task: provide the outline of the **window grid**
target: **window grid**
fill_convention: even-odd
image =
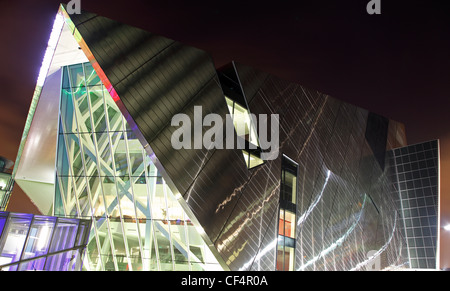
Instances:
[[[437,141],[433,141],[420,144],[408,146],[394,151],[394,157],[397,168],[398,184],[400,199],[403,209],[403,215],[405,231],[409,250],[410,264],[412,268],[436,268],[437,233],[438,195],[438,175],[437,171],[438,155],[438,145]]]

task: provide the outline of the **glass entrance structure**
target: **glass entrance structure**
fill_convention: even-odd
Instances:
[[[71,219],[21,213],[0,212],[0,271],[7,271],[43,270],[48,271],[80,271],[82,268],[82,259],[85,252],[89,234],[91,222],[89,219]]]
[[[63,217],[94,217],[92,232],[88,245],[85,268],[89,270],[216,270],[221,268],[192,223],[177,201],[158,170],[129,126],[129,125],[89,62],[63,67],[58,141],[55,192],[55,215]]]

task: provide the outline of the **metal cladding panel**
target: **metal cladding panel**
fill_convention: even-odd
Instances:
[[[365,137],[368,111],[340,101],[331,97],[269,75],[266,75],[236,63],[237,75],[246,77],[240,79],[243,93],[253,96],[247,98],[250,112],[256,114],[280,114],[280,155],[285,154],[298,163],[298,177],[297,218],[295,253],[295,270],[344,270],[365,268],[367,255],[360,246],[384,251],[380,256],[383,266],[387,266],[393,262],[401,264],[406,260],[397,254],[394,244],[401,242],[402,236],[397,227],[397,214],[393,200],[396,192],[392,190],[392,183],[389,171],[381,169]],[[225,228],[228,232],[223,231],[219,237],[216,245],[232,269],[260,270],[275,269],[277,252],[274,242],[277,236],[279,195],[270,196],[266,195],[266,213],[260,216],[259,226],[247,227],[249,219],[254,213],[250,211],[253,194],[263,190],[256,185],[262,185],[265,181],[280,180],[280,159],[268,161],[258,168],[260,175],[250,175],[244,192],[232,212]],[[399,134],[396,128],[391,128],[389,137]],[[232,239],[233,231],[240,234]],[[261,223],[265,227],[257,231]]]
[[[193,206],[193,211],[202,223],[202,226],[209,235],[212,241],[215,242],[225,227],[245,187],[248,179],[248,173],[241,154],[237,152],[232,154],[227,150],[216,150],[214,154],[205,165],[187,192],[185,198],[188,203]]]
[[[264,81],[269,77],[268,73],[256,70],[253,69],[235,62],[233,63],[237,71],[239,80],[245,95],[247,102],[250,103]]]
[[[59,88],[61,81],[61,69],[48,76],[40,96],[28,137],[24,149],[23,156],[18,165],[15,180],[30,180],[34,182],[49,184],[54,184],[55,176],[55,166],[56,139],[58,131],[58,124],[57,120],[59,107],[58,97]]]
[[[439,163],[439,140],[435,140],[395,149],[387,153],[395,166],[395,176],[398,180],[399,202],[402,206],[402,214],[405,237],[407,241],[410,263],[412,268],[425,269],[439,269],[439,260],[438,256],[439,248]]]
[[[381,168],[384,168],[384,164],[386,148],[387,138],[389,126],[389,120],[386,118],[377,114],[370,112],[368,116],[366,131],[366,138]]]
[[[175,150],[171,145],[171,139],[173,132],[178,128],[173,126],[168,123],[157,136],[158,137],[149,142],[151,146],[154,150],[156,155],[161,162],[167,172],[176,185],[181,194],[189,204],[187,191],[191,191],[191,184],[195,183],[196,177],[202,172],[204,167],[209,163],[212,157],[218,150],[213,149],[209,150],[204,148],[198,149],[185,149]],[[189,105],[184,108],[181,112],[187,115],[193,121],[195,113],[193,106],[202,105],[202,114],[204,115],[215,112],[224,117],[227,112],[226,106],[221,104],[224,99],[214,103],[216,95],[221,93],[217,91],[215,79],[212,79],[205,87],[192,101]],[[231,150],[226,152],[230,159],[236,154]],[[202,130],[202,136],[208,128],[205,126]],[[205,198],[211,194],[204,193]],[[242,166],[245,167],[244,163],[242,158]]]
[[[236,203],[232,210],[229,214],[225,225],[216,241],[216,247],[232,270],[247,270],[254,269],[259,264],[259,260],[255,260],[257,255],[265,248],[276,239],[275,233],[277,228],[279,192],[280,158],[276,160],[268,161],[264,165],[254,169],[248,179],[242,185],[235,198]],[[270,266],[263,270],[269,270],[273,269],[274,265],[269,263]],[[274,252],[268,254],[270,257]]]
[[[55,164],[56,142],[58,131],[59,94],[61,79],[61,70],[57,70],[47,77],[44,86],[40,95],[36,110],[33,115],[29,133],[26,140],[20,160],[16,165],[15,181],[30,198],[42,213],[49,213],[52,207],[54,191],[55,175]]]
[[[389,124],[388,133],[388,138],[386,144],[386,150],[388,151],[397,148],[401,147],[405,147],[407,144],[405,132],[405,128],[403,124],[396,121],[390,120]]]

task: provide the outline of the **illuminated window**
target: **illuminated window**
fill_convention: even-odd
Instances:
[[[294,238],[295,236],[295,214],[290,211],[282,209],[280,209],[279,218],[279,235],[282,235],[287,237]]]
[[[244,150],[243,149],[243,154],[246,164],[248,168],[252,168],[257,166],[263,164],[264,162],[258,155],[251,152],[250,153]]]
[[[226,96],[225,97],[230,114],[233,120],[234,127],[238,138],[240,138],[245,141],[246,146],[243,152],[244,159],[248,168],[252,168],[262,164],[265,162],[260,158],[260,150],[258,138],[257,133],[250,114],[246,107],[233,100],[230,97]]]
[[[297,190],[297,175],[298,165],[284,154],[282,157],[282,169],[280,185],[280,204],[278,228],[277,255],[277,259],[276,270],[283,271],[290,271],[294,270],[295,248],[296,202]]]
[[[297,173],[297,165],[292,162],[285,157],[283,157],[283,168],[281,180],[281,188],[280,199],[289,203],[296,204],[296,195]]]
[[[278,238],[277,257],[277,263],[276,270],[281,271],[293,271],[294,269],[295,257],[295,240],[290,238],[282,237],[284,236],[279,236]]]
[[[259,146],[256,130],[252,121],[248,110],[243,106],[226,96],[225,96],[229,111],[232,117],[234,126],[238,137],[240,137],[256,146]]]

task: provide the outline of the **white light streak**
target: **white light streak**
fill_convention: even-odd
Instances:
[[[323,250],[316,256],[307,262],[298,269],[296,270],[304,270],[305,268],[319,260],[321,258],[325,256],[332,251],[342,244],[345,240],[353,231],[361,219],[365,204],[366,198],[367,197],[365,194],[365,200],[364,198],[363,204],[360,211],[359,212],[358,218],[353,224],[346,232],[343,236],[338,239],[327,248]]]
[[[64,17],[58,13],[55,18],[55,19],[48,43],[43,60],[39,73],[37,82],[37,86],[42,87],[45,81],[56,47],[64,24]]]
[[[299,226],[302,222],[303,223],[313,210],[321,199],[323,195],[325,189],[329,180],[331,173],[331,172],[332,171],[328,170],[326,179],[325,180],[323,187],[320,194],[316,197],[314,201],[307,210],[301,217],[299,217],[297,225]]]
[[[255,256],[254,259],[250,260],[246,263],[239,269],[240,271],[244,271],[255,261],[257,261],[268,252],[273,249],[277,246],[277,239],[276,239],[270,243]]]
[[[394,235],[395,230],[396,230],[397,216],[395,216],[396,218],[394,221],[394,224],[392,232],[387,242],[376,252],[366,260],[361,262],[354,267],[351,271],[354,271],[359,269],[367,264],[371,262],[378,256],[383,252],[386,250],[392,239]]]

